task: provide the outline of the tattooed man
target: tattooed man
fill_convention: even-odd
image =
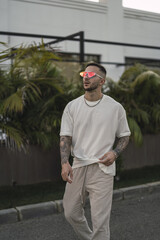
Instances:
[[[84,95],[68,103],[64,110],[61,126],[60,137],[60,145],[62,172],[61,173],[63,180],[67,182],[63,201],[65,217],[69,221],[80,240],[110,240],[110,235],[109,224],[112,201],[113,185],[113,177],[115,174],[115,162],[120,153],[125,149],[129,141],[130,132],[126,118],[126,114],[122,105],[110,97],[102,94],[102,87],[105,82],[106,72],[105,68],[103,66],[96,63],[89,63],[84,72],[79,73],[83,78],[83,86],[85,91]],[[91,209],[92,228],[90,228],[84,214],[84,209],[85,199],[88,194],[89,197]],[[69,162],[70,152],[73,157],[73,165],[71,166]],[[116,137],[118,140],[115,148],[113,150],[113,147]]]

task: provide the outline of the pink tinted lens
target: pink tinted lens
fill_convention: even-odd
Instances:
[[[96,75],[95,74],[94,72],[93,72],[88,72],[88,77],[90,78]]]
[[[94,72],[82,72],[81,71],[80,76],[85,77],[86,77],[86,75],[90,78],[96,75],[95,74]]]
[[[83,77],[84,77],[85,73],[86,72],[80,72],[80,76]]]

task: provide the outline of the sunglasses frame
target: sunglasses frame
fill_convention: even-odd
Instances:
[[[88,75],[89,80],[90,79],[96,76],[100,77],[102,79],[104,78],[98,74],[94,72],[91,72],[95,74],[94,76],[90,77]],[[88,74],[90,72],[84,71],[82,71],[81,73],[80,71],[80,76],[84,78],[85,77],[81,75],[81,74],[86,73]]]

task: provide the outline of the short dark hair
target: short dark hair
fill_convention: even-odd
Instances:
[[[86,69],[88,66],[94,66],[98,67],[100,71],[104,73],[106,76],[107,72],[106,70],[101,64],[94,62],[90,62],[86,65]]]

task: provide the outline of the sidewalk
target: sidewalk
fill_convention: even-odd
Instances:
[[[53,214],[57,214],[63,212],[63,207],[62,200],[57,200],[55,201],[45,202],[36,204],[21,206],[9,209],[1,210],[0,211],[0,224],[4,224],[13,223],[33,218],[45,216]],[[160,181],[156,182],[131,187],[118,189],[119,190],[114,190],[113,195],[113,201],[121,201],[125,199],[137,198],[142,197],[149,194],[156,193],[160,193]]]

